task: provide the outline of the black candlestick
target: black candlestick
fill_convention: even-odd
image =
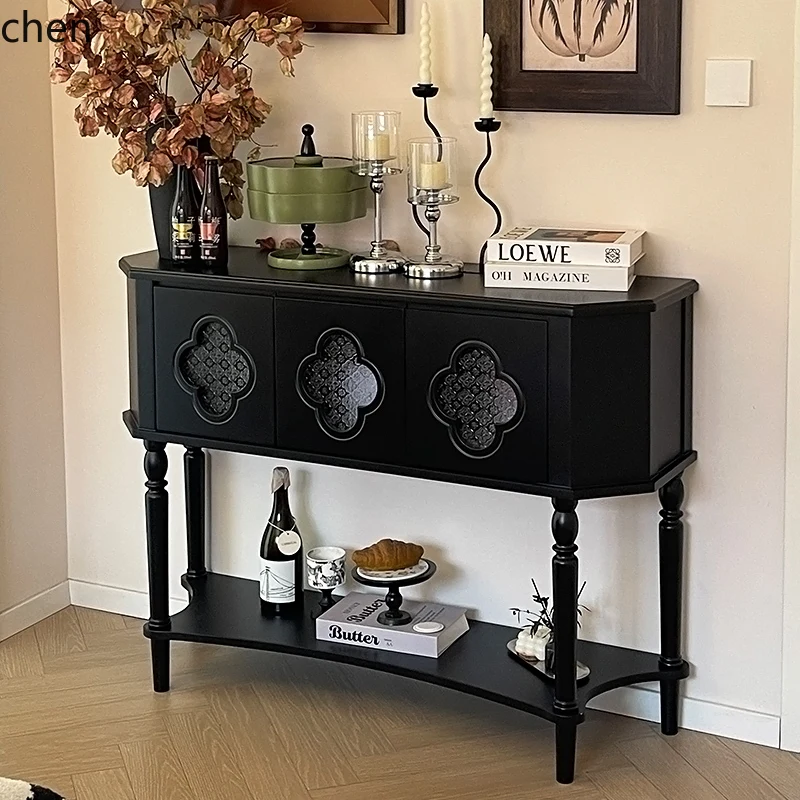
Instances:
[[[477,169],[475,177],[475,189],[479,196],[494,210],[496,217],[496,225],[489,239],[499,233],[502,227],[503,221],[502,213],[497,205],[483,190],[480,184],[482,174],[492,157],[493,153],[491,134],[497,132],[501,127],[502,123],[494,118],[483,118],[475,122],[475,127],[478,132],[485,133],[486,137],[486,156]],[[480,255],[479,262],[481,275],[484,275],[485,258],[488,243],[484,243]]]
[[[412,87],[412,93],[417,97],[423,99],[423,118],[426,124],[437,139],[441,139],[441,135],[438,129],[431,120],[429,113],[428,100],[437,96],[440,88],[432,84],[418,84]],[[420,230],[428,237],[429,231],[420,218],[418,208],[412,205],[412,211],[415,222]]]

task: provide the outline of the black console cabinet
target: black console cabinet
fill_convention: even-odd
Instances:
[[[401,276],[358,276],[343,270],[320,273],[275,271],[255,249],[233,248],[225,274],[188,270],[160,262],[153,252],[122,259],[129,286],[131,409],[123,416],[132,435],[145,440],[146,499],[151,615],[144,632],[152,640],[155,689],[164,692],[169,686],[169,640],[202,641],[295,653],[383,669],[476,694],[544,716],[556,723],[557,779],[568,783],[574,775],[575,731],[590,697],[616,687],[648,680],[661,681],[663,731],[675,734],[678,726],[678,681],[689,674],[680,649],[683,540],[681,475],[696,458],[691,444],[692,300],[698,285],[692,280],[640,277],[629,293],[552,292],[485,289],[477,272],[436,283],[410,281]],[[504,648],[514,629],[478,622],[437,661],[316,642],[311,618],[291,623],[260,618],[256,583],[207,573],[205,563],[205,447],[294,459],[549,496],[553,499],[553,583],[557,682],[551,688],[509,657]],[[659,529],[662,644],[660,656],[577,641],[575,604],[578,582],[578,500],[657,491],[662,507]],[[171,620],[167,607],[167,442],[184,444],[189,563],[184,581],[192,598],[189,607]],[[578,655],[593,668],[587,684],[576,687],[574,667]]]

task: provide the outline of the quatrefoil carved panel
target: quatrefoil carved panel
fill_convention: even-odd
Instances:
[[[329,329],[319,337],[315,350],[301,362],[297,372],[296,386],[301,399],[314,411],[317,422],[324,432],[335,439],[344,440],[354,439],[361,431],[367,416],[377,410],[383,399],[384,393],[383,380],[377,368],[365,357],[362,345],[353,334],[343,329]]]
[[[221,424],[229,421],[235,414],[240,400],[244,399],[254,388],[256,377],[256,369],[250,353],[238,343],[234,329],[220,317],[208,316],[196,321],[190,338],[179,347],[174,358],[174,374],[181,388],[192,396],[194,409],[200,417],[211,424]]]
[[[430,384],[429,405],[436,418],[448,427],[451,440],[459,451],[472,458],[485,458],[495,453],[502,444],[504,434],[516,427],[521,421],[525,411],[524,396],[514,379],[503,373],[499,357],[489,345],[476,341],[462,343],[453,351],[449,366],[437,373]]]

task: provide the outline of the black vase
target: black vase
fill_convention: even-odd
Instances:
[[[159,187],[149,185],[149,190],[151,210],[158,251],[160,259],[169,260],[171,256],[171,211],[177,185],[177,171],[174,169],[167,181]]]

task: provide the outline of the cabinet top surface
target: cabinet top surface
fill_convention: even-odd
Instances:
[[[185,266],[159,260],[156,251],[127,256],[121,259],[120,268],[130,278],[156,281],[164,285],[201,289],[239,291],[255,293],[288,293],[331,298],[336,295],[360,295],[365,299],[434,304],[481,306],[489,308],[565,315],[630,313],[655,310],[678,301],[696,292],[699,285],[692,279],[639,276],[628,293],[555,290],[496,289],[484,287],[477,265],[467,265],[465,274],[459,278],[430,281],[409,279],[400,274],[378,275],[358,275],[345,268],[321,271],[291,271],[274,269],[268,266],[266,256],[253,247],[231,247],[227,269],[222,273],[194,266]]]

